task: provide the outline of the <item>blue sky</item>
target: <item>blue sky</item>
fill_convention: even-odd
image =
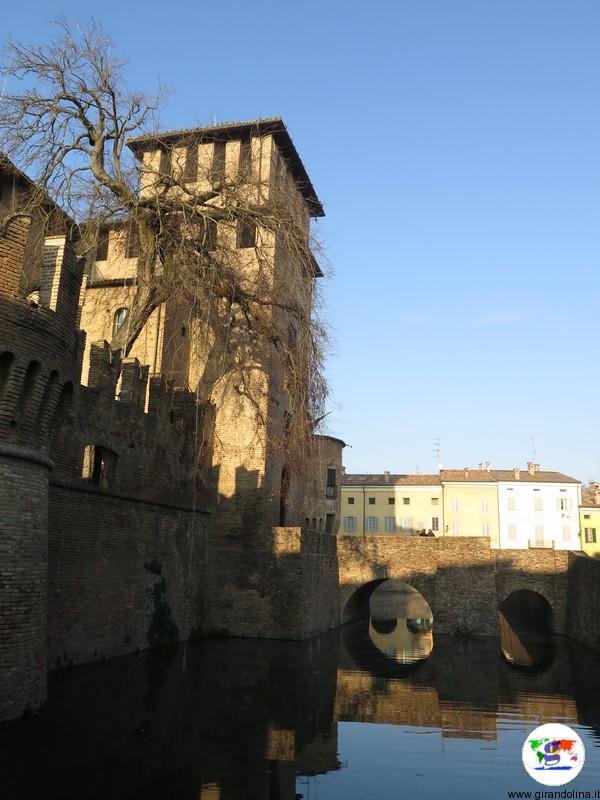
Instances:
[[[440,437],[444,466],[473,466],[487,459],[496,467],[512,467],[531,458],[531,436],[535,436],[540,464],[581,478],[600,477],[598,324],[600,304],[600,4],[594,0],[396,0],[392,2],[248,2],[159,4],[105,0],[97,17],[129,59],[130,84],[149,89],[159,80],[172,89],[162,115],[163,127],[283,115],[328,214],[318,226],[335,272],[323,286],[335,347],[327,367],[331,390],[329,429],[352,445],[344,453],[349,471],[434,471],[433,440]],[[49,17],[86,18],[93,4],[44,1],[10,5],[3,13],[3,32],[28,41],[47,39]]]

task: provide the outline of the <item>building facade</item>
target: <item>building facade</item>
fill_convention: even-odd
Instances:
[[[393,533],[416,534],[423,531],[439,536],[488,536],[492,547],[504,549],[523,549],[534,547],[580,550],[578,514],[580,499],[580,482],[561,473],[541,470],[537,464],[529,463],[527,469],[493,470],[488,463],[485,469],[442,470],[436,475],[402,475],[386,473],[379,475],[345,474],[343,478],[341,504],[342,530],[347,533]]]

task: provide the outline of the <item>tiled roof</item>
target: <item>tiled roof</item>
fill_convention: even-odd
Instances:
[[[497,481],[510,482],[514,482],[517,480],[520,482],[536,482],[559,483],[569,483],[578,484],[581,482],[575,478],[571,477],[559,472],[551,471],[538,471],[531,474],[525,469],[521,469],[519,480],[514,477],[514,470],[510,470],[492,470],[492,473]]]
[[[341,485],[360,486],[383,486],[406,485],[440,485],[440,480],[439,475],[425,475],[393,474],[344,474],[341,478]]]
[[[162,144],[171,139],[197,139],[209,141],[225,138],[238,138],[253,131],[259,134],[272,134],[278,147],[295,179],[297,185],[313,217],[321,217],[325,215],[323,207],[316,193],[300,157],[281,117],[261,118],[249,121],[227,122],[204,126],[163,131],[128,138],[128,145],[135,154],[144,150],[146,145],[158,141]]]
[[[446,469],[440,471],[442,482],[495,482],[492,472],[480,469]]]

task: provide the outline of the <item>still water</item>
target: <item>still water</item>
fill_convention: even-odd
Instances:
[[[37,717],[0,726],[0,796],[8,800],[134,799],[189,800],[376,798],[508,798],[508,791],[545,790],[524,773],[520,754],[525,735],[542,722],[559,721],[577,729],[587,749],[586,764],[577,779],[561,789],[600,790],[600,663],[596,657],[564,638],[530,637],[503,624],[503,641],[433,637],[422,608],[385,618],[384,601],[368,619],[305,643],[216,639],[57,672],[50,676],[48,706]]]

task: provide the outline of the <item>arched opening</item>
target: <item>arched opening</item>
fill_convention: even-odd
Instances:
[[[290,478],[288,466],[284,465],[282,470],[280,484],[279,522],[279,526],[285,526],[286,522],[286,513],[289,500],[289,494]]]
[[[501,651],[504,658],[511,666],[528,671],[540,672],[546,669],[554,662],[553,615],[551,604],[540,593],[527,589],[515,590],[500,604],[499,615],[501,642]]]
[[[14,359],[13,353],[7,351],[0,354],[0,404],[2,403],[8,387],[11,376]]]
[[[358,650],[364,658],[370,658],[381,670],[382,658],[400,666],[416,665],[429,657],[433,648],[433,612],[426,599],[415,588],[400,580],[383,578],[372,581],[358,588],[349,599],[344,608],[343,622],[354,621],[351,632],[345,632],[346,645]]]

